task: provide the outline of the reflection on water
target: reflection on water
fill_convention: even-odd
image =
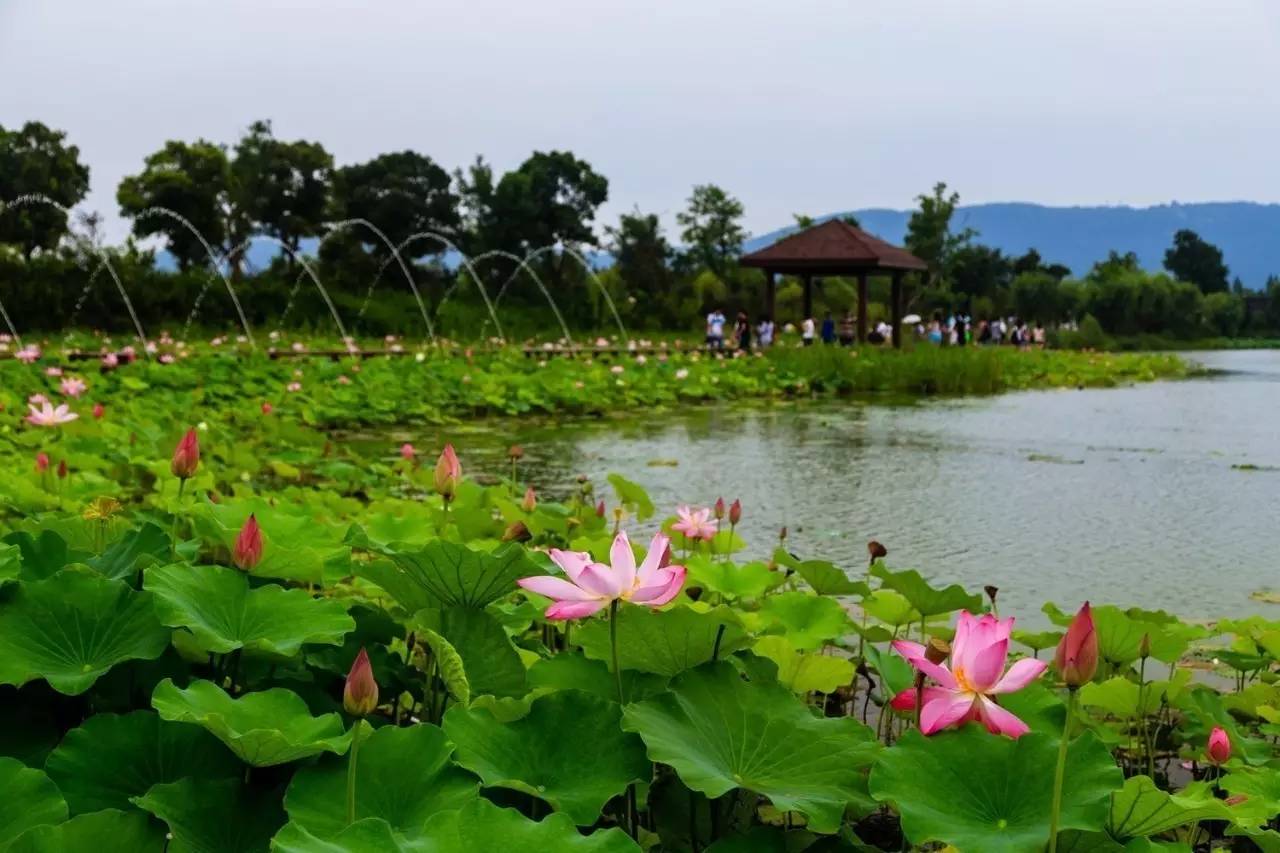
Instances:
[[[527,476],[550,494],[564,494],[580,472],[605,489],[604,475],[616,471],[646,486],[663,515],[679,502],[711,503],[718,496],[742,499],[744,532],[757,556],[767,555],[782,524],[790,528],[790,550],[861,571],[869,537],[886,543],[893,567],[915,567],[936,580],[999,586],[1002,609],[1039,624],[1035,608],[1048,599],[1073,609],[1085,595],[1098,601],[1166,608],[1194,618],[1265,610],[1248,593],[1266,586],[1280,586],[1280,534],[1275,517],[1280,480],[1280,351],[1200,353],[1195,358],[1226,373],[1209,378],[1105,390],[1031,392],[894,407],[835,401],[767,406],[725,405],[637,415],[615,421],[554,425],[517,421],[452,428],[446,435],[412,435],[427,448],[447,437],[459,445],[472,471],[504,472],[507,444],[525,446]]]

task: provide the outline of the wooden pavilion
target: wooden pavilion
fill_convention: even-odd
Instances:
[[[891,312],[894,346],[901,346],[902,280],[907,272],[928,270],[926,263],[902,248],[890,244],[841,220],[831,219],[785,237],[764,248],[743,256],[739,262],[743,266],[763,269],[766,280],[766,314],[775,319],[777,274],[800,277],[804,285],[803,308],[806,318],[812,315],[812,291],[814,278],[825,276],[855,276],[858,282],[857,341],[866,343],[868,330],[867,305],[868,276],[875,274],[891,275]]]

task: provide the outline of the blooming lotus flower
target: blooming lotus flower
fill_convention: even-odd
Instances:
[[[61,377],[63,373],[62,368],[54,366],[50,366],[45,371],[46,375],[54,378]]]
[[[167,365],[171,364],[175,361],[175,357],[170,353],[165,353],[160,355],[158,359],[159,363]]]
[[[697,509],[686,506],[677,507],[678,520],[672,526],[673,530],[682,534],[689,539],[703,539],[708,540],[714,537],[716,530],[715,525],[710,521],[711,511],[707,509]]]
[[[1092,617],[1089,603],[1085,602],[1071,623],[1066,633],[1058,645],[1055,656],[1055,666],[1060,677],[1071,688],[1076,688],[1091,681],[1097,669],[1099,651],[1098,638]]]
[[[670,602],[679,592],[685,582],[686,570],[683,566],[663,565],[669,553],[669,539],[663,534],[654,535],[642,564],[637,567],[633,550],[625,532],[619,532],[613,541],[610,551],[610,565],[594,562],[589,554],[551,549],[550,558],[567,574],[568,580],[552,576],[539,576],[520,579],[518,583],[522,588],[556,600],[545,612],[546,619],[567,620],[588,616],[619,600],[655,608]]]
[[[1206,755],[1211,763],[1215,765],[1221,765],[1230,759],[1232,748],[1229,736],[1222,727],[1215,726],[1212,730],[1207,743]]]
[[[75,398],[78,397],[86,391],[88,386],[83,380],[77,377],[69,377],[63,379],[60,385],[60,390],[63,395]]]
[[[105,414],[105,406],[99,402],[94,404],[92,410],[92,414],[95,419],[101,419]]]
[[[344,708],[350,715],[362,717],[367,716],[377,707],[379,695],[378,687],[373,675],[371,665],[366,651],[361,648],[348,674],[344,687],[343,702]]]
[[[171,471],[173,475],[183,480],[193,477],[198,467],[200,454],[197,433],[195,429],[189,429],[175,448],[171,461]]]
[[[34,425],[43,426],[56,426],[76,420],[80,416],[71,411],[66,404],[61,404],[55,407],[47,399],[38,408],[35,404],[29,406],[30,412],[25,419]]]
[[[102,367],[109,370],[118,367],[119,363],[119,356],[114,352],[109,352],[102,356],[101,363]]]
[[[918,671],[938,684],[923,687],[923,702],[920,715],[920,727],[923,734],[931,735],[946,728],[976,721],[985,725],[989,732],[1003,734],[1017,739],[1030,728],[1015,715],[1001,707],[993,697],[1021,689],[1039,677],[1047,667],[1047,662],[1028,658],[1019,660],[1005,671],[1013,619],[1000,620],[989,613],[977,618],[965,611],[960,614],[951,649],[951,667],[930,662],[924,645],[903,640],[894,641],[893,648]],[[894,698],[892,706],[900,711],[915,708],[915,689],[907,689]]]
[[[286,385],[286,390],[291,393],[295,393],[301,391],[302,387],[301,383],[294,381]]]
[[[399,453],[402,458],[407,461],[413,461],[416,456],[416,451],[414,447],[411,443],[405,442],[400,448]]]
[[[36,406],[41,406],[49,402],[47,396],[41,393],[38,393],[28,396],[28,404]]]
[[[459,460],[451,444],[446,444],[437,461],[434,471],[434,485],[438,493],[447,501],[452,500],[461,477],[461,469]]]
[[[263,541],[260,527],[254,514],[250,514],[237,536],[232,549],[232,562],[238,568],[247,572],[252,570],[261,561],[263,550]]]

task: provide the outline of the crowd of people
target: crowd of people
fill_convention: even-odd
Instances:
[[[981,319],[975,324],[969,315],[958,313],[944,317],[941,312],[936,312],[927,324],[915,314],[904,319],[904,323],[913,326],[917,339],[937,345],[962,346],[972,344],[987,346],[1007,344],[1025,348],[1046,346],[1046,330],[1039,321],[1032,327],[1018,317]],[[716,307],[706,317],[706,347],[713,349],[733,348],[744,351],[770,348],[777,338],[774,320],[766,314],[754,327],[745,311],[739,310],[728,343],[726,339],[727,318],[722,309]],[[846,312],[838,322],[831,312],[826,312],[820,326],[812,316],[804,317],[799,326],[800,339],[803,346],[810,346],[819,340],[826,345],[852,346],[856,341],[856,324],[852,312]],[[868,334],[868,343],[877,344],[891,343],[894,331],[891,325],[881,319]],[[788,323],[783,330],[792,333],[796,328]]]

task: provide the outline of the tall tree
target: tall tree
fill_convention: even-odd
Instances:
[[[671,279],[670,261],[673,250],[664,236],[657,214],[643,215],[638,210],[630,214],[622,214],[616,227],[607,228],[616,269],[629,288],[656,297],[669,290]]]
[[[275,138],[269,121],[258,121],[253,124],[237,144],[231,170],[233,191],[238,205],[262,232],[278,239],[296,253],[303,238],[319,235],[326,215],[333,158],[320,144],[301,140],[287,142]]]
[[[1099,282],[1114,280],[1128,274],[1141,272],[1141,267],[1135,252],[1128,252],[1121,254],[1115,250],[1110,250],[1107,259],[1095,263],[1087,277],[1090,281]]]
[[[608,181],[586,162],[567,151],[535,152],[515,170],[504,174],[493,189],[491,226],[501,247],[519,254],[525,254],[545,246],[557,244],[574,247],[597,244],[593,226],[596,210],[608,199]]]
[[[740,223],[744,210],[742,203],[718,186],[711,184],[694,186],[687,209],[677,214],[677,222],[683,228],[681,238],[700,263],[723,280],[737,258],[748,235]]]
[[[458,197],[453,190],[449,174],[429,157],[413,151],[408,150],[381,155],[365,163],[343,167],[335,171],[333,190],[335,214],[342,219],[364,219],[384,232],[394,245],[398,245],[417,233],[433,231],[449,239],[455,238],[460,224]],[[420,252],[433,254],[443,251],[442,244],[428,240],[417,247]],[[390,257],[390,252],[378,241],[362,235],[361,240],[374,245],[374,254]]]
[[[1196,284],[1203,293],[1224,292],[1228,290],[1228,268],[1223,259],[1221,248],[1204,240],[1192,230],[1182,229],[1175,233],[1172,247],[1165,252],[1164,267],[1178,279]]]
[[[37,194],[45,196],[65,208],[78,204],[87,194],[89,186],[89,169],[79,161],[79,148],[65,143],[66,135],[37,122],[29,122],[19,129],[8,132],[0,125],[0,204],[24,195]],[[62,209],[46,204],[27,204],[6,208],[0,215],[0,243],[19,245],[28,260],[37,249],[53,249],[67,232],[67,215]]]
[[[910,252],[928,264],[928,286],[935,286],[945,279],[949,271],[949,265],[955,252],[978,233],[968,227],[957,233],[951,230],[951,221],[959,202],[959,194],[955,192],[947,193],[947,184],[938,181],[930,194],[923,194],[917,197],[920,206],[909,218],[905,243]]]
[[[953,291],[968,296],[991,296],[1009,286],[1013,277],[1013,268],[1010,260],[998,249],[978,244],[968,244],[958,248],[953,252],[950,264],[950,279]]]
[[[186,219],[211,246],[224,250],[247,237],[250,229],[245,216],[235,207],[230,162],[223,147],[205,140],[186,142],[169,140],[163,148],[147,157],[141,173],[123,179],[116,192],[123,215],[133,220],[133,234],[140,237],[165,236],[168,250],[184,270],[210,261],[200,239],[180,222],[165,214],[152,212],[151,208],[164,208]]]

